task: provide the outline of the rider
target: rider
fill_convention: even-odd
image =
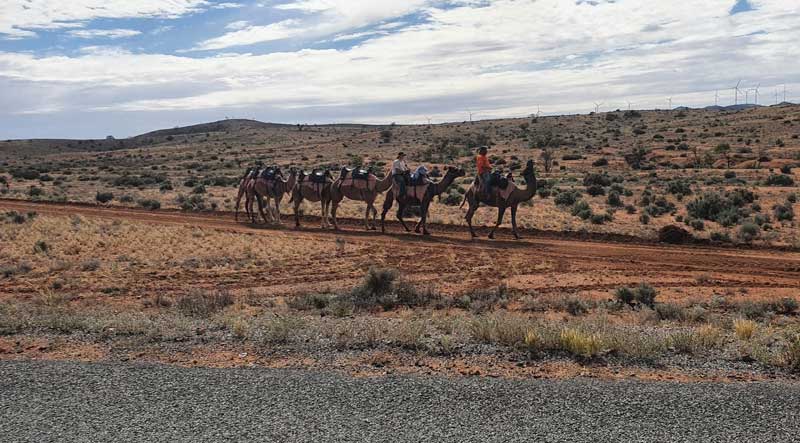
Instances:
[[[479,148],[477,159],[476,160],[477,172],[481,180],[482,188],[482,192],[486,195],[488,195],[490,191],[490,177],[492,170],[492,166],[490,161],[487,156],[488,148],[489,147],[483,146]]]
[[[409,167],[405,161],[406,154],[403,152],[399,152],[396,159],[392,165],[391,171],[394,181],[399,185],[399,191],[401,195],[405,193],[406,181],[407,176],[410,171]]]

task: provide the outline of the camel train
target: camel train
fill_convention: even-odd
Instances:
[[[241,201],[244,196],[244,209],[251,222],[256,224],[259,213],[264,222],[282,224],[280,206],[285,197],[289,195],[289,203],[293,205],[295,226],[300,229],[300,206],[304,200],[320,204],[322,229],[338,229],[337,210],[344,199],[365,202],[364,224],[365,230],[377,230],[377,212],[375,203],[379,195],[386,193],[380,217],[381,232],[385,232],[385,217],[396,201],[398,207],[396,217],[406,231],[411,231],[404,218],[407,207],[418,207],[420,216],[414,228],[414,232],[430,235],[426,225],[431,201],[446,192],[456,179],[465,176],[465,170],[454,166],[446,166],[444,177],[438,181],[432,180],[421,166],[414,175],[407,171],[396,175],[394,168],[382,178],[365,169],[342,169],[336,178],[330,170],[316,169],[308,173],[293,167],[289,169],[286,178],[278,166],[256,167],[249,169],[240,181],[235,206],[235,217],[238,222]],[[488,237],[494,238],[495,231],[502,223],[506,210],[510,208],[512,231],[515,238],[520,238],[517,228],[517,210],[520,203],[531,200],[536,192],[536,179],[533,160],[529,160],[521,174],[525,182],[524,186],[517,186],[511,173],[502,176],[499,172],[477,176],[465,194],[461,206],[469,204],[465,218],[472,238],[477,237],[472,222],[474,214],[481,205],[497,208],[497,222],[490,230]],[[255,202],[258,207],[258,214],[252,209]]]

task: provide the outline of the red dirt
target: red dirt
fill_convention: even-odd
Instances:
[[[265,295],[290,295],[307,291],[352,286],[363,274],[362,265],[377,264],[399,269],[412,280],[434,284],[445,292],[453,293],[476,287],[485,287],[505,282],[512,288],[537,293],[577,293],[598,298],[609,297],[614,288],[644,281],[660,288],[660,300],[692,298],[704,298],[718,291],[746,290],[747,297],[762,298],[800,295],[800,253],[779,250],[722,248],[709,246],[656,244],[643,241],[608,241],[559,238],[550,232],[542,237],[529,233],[522,241],[470,239],[465,226],[434,226],[430,237],[401,233],[398,224],[391,223],[387,235],[360,230],[360,220],[343,220],[344,231],[322,231],[314,220],[305,220],[303,229],[275,228],[235,222],[229,213],[186,213],[168,210],[150,211],[126,208],[0,200],[0,210],[32,211],[53,215],[77,215],[167,225],[179,225],[257,235],[282,235],[288,241],[306,239],[331,239],[330,255],[316,251],[306,259],[298,259],[255,272],[249,269],[218,275],[171,269],[151,270],[141,276],[141,288],[152,290],[184,290],[189,281],[192,286],[224,287],[235,290],[258,286]],[[368,254],[336,256],[334,239],[343,239],[347,244],[370,248]],[[0,293],[13,294],[22,290],[2,281]]]

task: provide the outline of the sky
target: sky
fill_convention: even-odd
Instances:
[[[478,119],[548,115],[633,108],[646,109],[735,103],[734,86],[741,80],[739,103],[755,101],[755,88],[759,86],[758,104],[772,104],[782,100],[799,101],[800,85],[800,0],[249,0],[1,0],[0,5],[0,138],[78,138],[127,137],[152,130],[230,118],[248,118],[281,123],[427,123]]]

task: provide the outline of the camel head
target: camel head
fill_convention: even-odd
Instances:
[[[450,175],[454,178],[461,177],[465,176],[466,173],[464,169],[454,166],[445,166],[446,175]]]
[[[526,165],[525,169],[521,173],[523,177],[529,177],[534,175],[534,162],[531,158],[526,164]]]

